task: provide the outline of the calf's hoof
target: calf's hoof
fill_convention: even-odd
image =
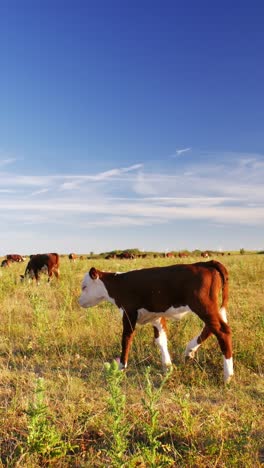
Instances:
[[[195,351],[190,351],[189,353],[184,355],[185,361],[185,363],[187,363],[194,360],[195,359],[195,355],[196,355]]]

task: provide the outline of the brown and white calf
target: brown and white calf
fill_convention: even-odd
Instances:
[[[47,254],[38,254],[30,256],[30,259],[27,265],[24,275],[21,275],[21,280],[23,280],[27,277],[31,278],[31,279],[35,278],[38,284],[39,280],[39,276],[41,272],[46,272],[48,275],[48,282],[53,274],[59,279],[59,255],[56,253],[49,253]]]
[[[83,307],[91,307],[105,300],[115,304],[119,308],[123,315],[122,351],[120,361],[120,368],[127,368],[129,351],[137,323],[142,325],[148,323],[153,324],[155,341],[161,352],[163,367],[171,366],[171,360],[167,345],[166,326],[166,318],[180,319],[189,312],[195,312],[205,324],[200,334],[189,342],[185,350],[185,356],[193,358],[200,345],[212,334],[216,336],[224,358],[224,379],[227,383],[233,374],[232,344],[230,327],[227,323],[226,310],[228,299],[228,273],[224,265],[216,261],[210,261],[191,264],[181,264],[163,267],[156,267],[119,273],[102,272],[92,267],[85,276],[82,283],[82,292],[78,303]],[[218,305],[218,296],[222,289],[222,304],[220,309]]]

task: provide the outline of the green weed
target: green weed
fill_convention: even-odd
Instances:
[[[26,442],[26,450],[31,454],[37,454],[43,462],[61,458],[65,456],[68,450],[72,449],[71,445],[62,440],[62,436],[52,421],[51,415],[49,413],[47,405],[45,403],[45,394],[44,381],[41,377],[37,379],[32,403],[30,403],[27,411],[28,423],[28,434]]]
[[[159,386],[155,387],[151,378],[151,368],[147,366],[144,377],[145,379],[144,395],[142,398],[143,409],[145,410],[146,415],[141,424],[142,426],[143,432],[146,436],[146,444],[140,446],[141,456],[144,463],[147,463],[147,466],[151,468],[169,466],[173,463],[173,459],[164,452],[168,448],[162,444],[161,439],[167,432],[160,428],[160,413],[158,407],[159,400],[161,399],[162,392],[165,385],[172,373],[172,366],[163,377]]]
[[[107,385],[107,389],[110,395],[107,400],[109,429],[111,432],[111,443],[110,448],[107,453],[111,461],[111,466],[116,467],[120,467],[124,466],[124,457],[126,449],[127,449],[128,441],[127,437],[130,429],[130,426],[126,420],[125,415],[125,408],[126,398],[122,390],[122,384],[125,374],[119,370],[118,362],[114,361],[111,363],[105,363],[105,373]]]

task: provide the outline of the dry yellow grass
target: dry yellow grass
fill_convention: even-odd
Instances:
[[[19,275],[25,268],[25,264],[13,264],[10,269],[2,269],[0,280],[0,334],[0,403],[1,407],[0,438],[1,461],[3,466],[36,467],[51,463],[55,466],[101,467],[114,466],[110,454],[112,441],[107,402],[109,396],[103,364],[120,354],[121,321],[119,311],[107,302],[87,311],[79,308],[77,300],[83,275],[92,265],[104,270],[121,271],[155,265],[172,264],[180,259],[154,259],[77,261],[73,264],[65,257],[61,263],[61,280],[57,283],[55,278],[49,286],[44,275],[40,286],[19,283]],[[199,318],[191,316],[180,322],[169,322],[169,346],[175,367],[156,404],[159,417],[160,440],[159,456],[166,454],[173,461],[164,465],[161,458],[156,460],[156,466],[195,467],[260,467],[260,455],[264,445],[264,385],[263,381],[264,367],[264,255],[225,256],[220,260],[227,266],[230,276],[230,296],[228,316],[233,332],[235,377],[231,385],[225,388],[222,382],[222,358],[215,338],[210,338],[199,351],[196,363],[185,365],[182,355],[186,344],[201,328]],[[128,444],[119,466],[151,466],[139,456],[148,444],[144,429],[148,416],[142,402],[146,394],[145,374],[147,366],[151,366],[151,377],[154,387],[158,388],[162,379],[159,353],[154,347],[151,327],[138,328],[131,352],[129,366],[122,383],[122,392],[126,396],[125,421],[129,426]],[[42,379],[47,416],[46,425],[59,433],[61,444],[59,454],[53,456],[46,451],[29,449],[28,438],[31,422],[29,408],[36,395],[38,378]],[[68,449],[63,452],[63,443],[68,443]],[[194,262],[196,258],[189,258],[187,262]]]

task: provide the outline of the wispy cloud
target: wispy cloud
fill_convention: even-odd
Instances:
[[[162,165],[161,170],[145,165],[139,164],[112,169],[94,174],[70,175],[48,175],[34,176],[7,174],[1,178],[0,191],[5,194],[5,200],[0,200],[0,216],[10,220],[19,219],[19,224],[37,224],[47,220],[47,222],[81,228],[106,226],[111,227],[165,225],[178,221],[187,221],[217,223],[222,225],[239,224],[254,226],[264,225],[264,157],[260,155],[229,154],[227,158],[225,154],[217,158],[218,162],[216,166],[209,157],[193,162],[187,159],[176,169]],[[14,193],[14,186],[19,188],[19,193]]]
[[[18,160],[15,158],[6,158],[4,159],[0,159],[0,167],[6,166],[11,164],[15,162],[16,161]]]
[[[49,190],[48,188],[44,188],[39,190],[38,190],[31,193],[30,196],[35,196],[43,194],[48,192]]]
[[[123,224],[129,225],[128,219],[135,224],[149,224],[149,221],[164,222],[179,220],[205,220],[213,222],[221,222],[230,224],[239,223],[251,225],[253,224],[260,225],[264,225],[264,210],[263,206],[234,206],[226,206],[215,203],[205,204],[193,203],[189,200],[180,204],[163,204],[146,201],[132,201],[122,202],[111,200],[111,204],[106,200],[91,204],[87,203],[53,200],[51,201],[36,203],[30,202],[16,203],[0,204],[0,211],[31,213],[54,213],[63,214],[63,223],[67,218],[70,222],[73,216],[80,216],[86,215],[99,217],[96,221],[97,225],[106,217],[110,215],[116,220],[120,219],[124,216]]]
[[[142,168],[144,166],[141,164],[136,164],[128,167],[112,169],[104,172],[99,173],[93,176],[90,176],[90,180],[98,181],[102,181],[107,179],[120,176],[125,173],[137,170]]]
[[[185,147],[187,148],[177,149],[176,150],[176,155],[174,156],[179,156],[187,152],[191,151],[191,147]]]
[[[154,195],[158,192],[156,192],[155,183],[152,182],[151,177],[150,177],[146,173],[146,176],[143,172],[139,172],[135,181],[133,185],[133,191],[138,194],[142,196],[149,195]]]
[[[100,182],[118,178],[119,180],[126,176],[127,173],[141,169],[144,166],[141,164],[137,164],[127,167],[113,169],[95,174],[76,174],[36,175],[22,175],[5,172],[0,173],[1,180],[0,182],[0,186],[13,186],[28,187],[28,188],[36,186],[41,187],[46,187],[53,186],[55,183],[59,188],[67,190],[75,189],[83,183],[88,182]]]
[[[76,190],[80,188],[80,184],[84,182],[77,179],[78,180],[68,181],[70,182],[64,182],[60,185],[59,189],[62,190]]]
[[[0,189],[0,193],[8,193],[6,194],[10,193],[8,194],[12,193],[15,193],[15,190],[7,189]]]

